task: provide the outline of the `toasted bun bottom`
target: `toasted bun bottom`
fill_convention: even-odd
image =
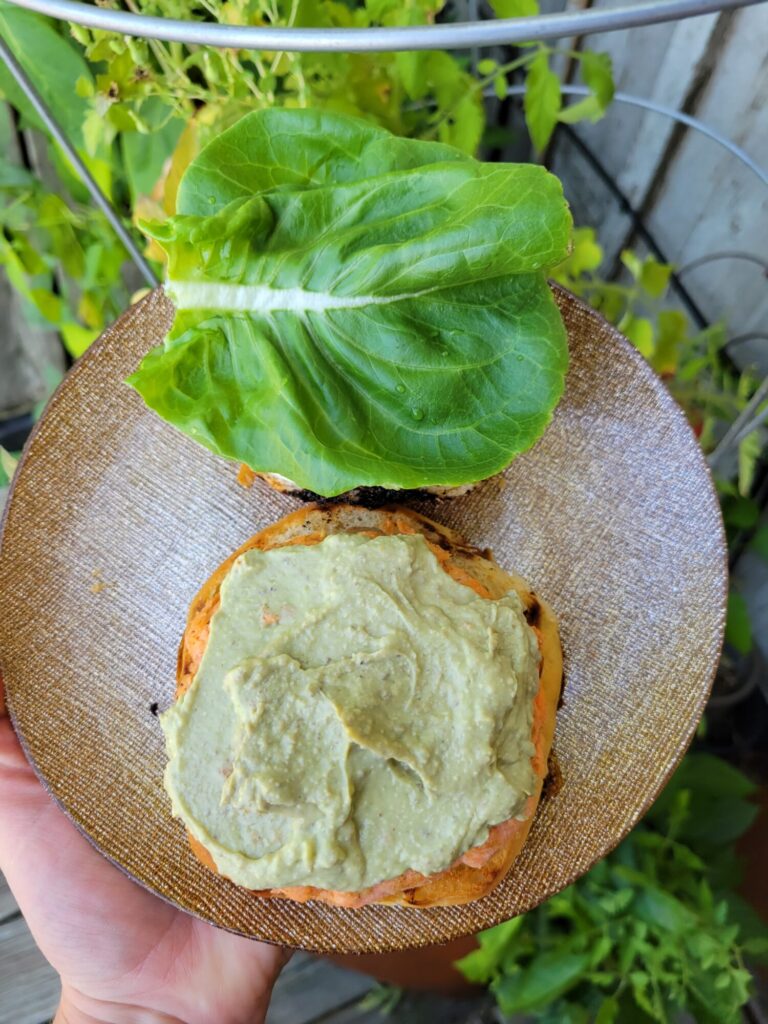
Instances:
[[[463,585],[469,586],[484,598],[497,599],[514,589],[523,601],[526,619],[537,634],[541,655],[539,688],[534,703],[532,738],[535,749],[532,762],[536,775],[536,788],[525,804],[521,819],[513,818],[492,827],[484,844],[472,848],[447,869],[427,876],[411,870],[362,891],[344,892],[301,886],[256,891],[254,895],[299,901],[316,900],[344,907],[359,907],[373,902],[421,907],[462,904],[485,896],[504,878],[525,843],[541,796],[554,734],[556,712],[562,684],[562,656],[556,619],[550,608],[536,596],[525,581],[502,570],[489,553],[468,545],[457,533],[409,509],[393,506],[379,510],[339,504],[305,506],[250,538],[216,570],[193,600],[179,651],[177,671],[177,699],[190,686],[205,651],[211,619],[219,603],[219,587],[236,559],[251,548],[265,550],[289,545],[318,543],[333,533],[362,532],[373,536],[422,533],[445,571]],[[188,837],[195,855],[212,871],[218,870],[209,851],[192,836]]]
[[[398,503],[402,501],[440,499],[450,499],[464,495],[479,486],[479,482],[453,486],[442,486],[436,485],[406,489],[391,488],[378,485],[361,485],[332,498],[325,498],[321,495],[299,485],[285,477],[273,473],[255,472],[246,465],[241,463],[236,480],[246,489],[251,488],[257,479],[272,489],[306,502],[330,504],[357,504],[372,509],[377,509],[389,503]],[[493,478],[500,481],[502,477],[498,476]]]

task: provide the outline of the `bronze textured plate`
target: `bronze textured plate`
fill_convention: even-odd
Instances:
[[[724,538],[716,496],[694,436],[668,392],[630,345],[596,314],[564,291],[556,291],[569,333],[571,361],[565,396],[545,436],[498,481],[488,482],[463,498],[420,505],[420,510],[460,531],[474,544],[491,547],[499,563],[527,577],[559,616],[565,656],[565,695],[554,741],[565,781],[560,794],[543,801],[529,841],[507,879],[488,897],[466,906],[423,910],[376,906],[352,910],[258,898],[205,870],[191,853],[162,787],[164,740],[150,706],[172,702],[176,655],[190,599],[215,567],[248,537],[298,505],[258,484],[248,491],[235,484],[237,467],[211,455],[154,416],[123,381],[150,347],[160,343],[171,321],[171,305],[159,290],[129,310],[96,343],[61,385],[27,447],[7,507],[0,556],[0,653],[10,710],[29,757],[51,794],[99,849],[125,871],[169,901],[220,926],[262,939],[324,952],[387,951],[441,942],[487,927],[525,911],[564,887],[612,848],[637,821],[668,778],[689,742],[707,697],[721,644],[726,590]]]

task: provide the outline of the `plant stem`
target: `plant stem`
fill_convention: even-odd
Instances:
[[[531,63],[542,48],[549,52],[549,48],[543,47],[526,53],[515,59],[503,65],[498,66],[492,75],[477,79],[467,86],[467,90],[453,103],[445,109],[433,123],[429,131],[421,137],[428,140],[436,138],[440,126],[453,115],[459,103],[463,101],[468,94],[480,92],[491,83],[499,75],[506,75]]]
[[[163,46],[156,40],[151,38],[147,40],[149,47],[165,75],[184,75],[177,67],[170,62]],[[141,12],[134,0],[125,0],[126,6],[133,14],[140,14]]]

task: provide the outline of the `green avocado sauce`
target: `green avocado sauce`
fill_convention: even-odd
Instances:
[[[349,534],[331,536],[318,544],[248,552],[239,557],[224,580],[203,659],[189,690],[161,717],[169,759],[164,780],[175,813],[210,852],[221,874],[251,889],[301,885],[348,891],[363,889],[412,869],[428,875],[447,867],[470,848],[486,841],[490,826],[520,814],[535,785],[531,737],[533,702],[538,686],[539,650],[516,593],[489,601],[447,575],[421,535],[369,537]]]

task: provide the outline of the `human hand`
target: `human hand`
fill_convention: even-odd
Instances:
[[[221,931],[176,909],[133,883],[90,846],[45,792],[23,754],[5,711],[2,682],[0,677],[0,866],[39,947],[62,978],[62,997],[55,1024],[262,1024],[274,981],[288,956],[286,951]]]

